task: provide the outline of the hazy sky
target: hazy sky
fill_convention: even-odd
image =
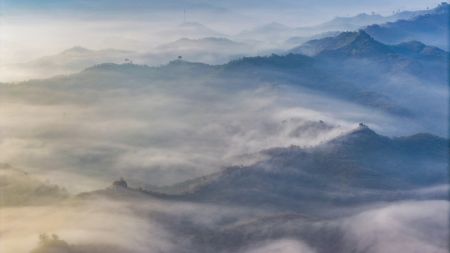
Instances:
[[[213,1],[203,0],[137,0],[133,1],[117,0],[98,0],[94,1],[84,0],[69,0],[65,1],[51,0],[43,0],[39,1],[27,0],[2,0],[3,4],[7,9],[30,10],[54,10],[69,9],[73,11],[78,10],[87,11],[91,10],[104,12],[114,10],[132,10],[137,12],[158,9],[167,9],[171,10],[180,9],[201,9],[215,11],[227,9],[231,11],[242,11],[264,9],[273,11],[276,10],[292,10],[294,7],[296,11],[311,10],[322,12],[326,11],[335,15],[342,15],[351,14],[352,12],[371,11],[386,13],[399,9],[413,9],[430,7],[439,3],[441,1],[431,0],[381,0],[377,1],[365,0],[343,0],[339,1],[329,0],[322,0],[318,1],[312,0],[279,0],[275,1],[265,0],[217,0]]]
[[[369,13],[374,12],[389,16],[393,11],[423,9],[436,6],[441,1],[437,0],[381,0],[377,1],[365,0],[344,0],[340,1],[328,0],[315,1],[311,0],[279,0],[275,1],[263,0],[247,0],[243,1],[233,0],[218,0],[214,1],[200,0],[137,0],[133,1],[117,0],[98,0],[94,1],[84,0],[68,0],[64,1],[50,0],[35,1],[31,0],[1,0],[1,15],[25,15],[38,13],[60,19],[62,13],[65,18],[82,16],[91,18],[110,17],[122,19],[132,19],[138,16],[140,21],[143,14],[146,20],[160,20],[182,22],[184,18],[183,11],[186,10],[188,18],[198,22],[225,23],[231,25],[235,21],[242,18],[251,23],[266,23],[275,21],[297,26],[308,25],[325,21],[337,16],[344,16],[353,15],[363,12]],[[244,21],[239,27],[246,23]]]
[[[0,52],[2,56],[0,64],[6,64],[26,61],[49,54],[53,54],[73,46],[78,45],[95,49],[110,48],[116,48],[140,51],[146,51],[163,42],[164,37],[153,33],[157,30],[168,29],[185,21],[184,10],[186,10],[186,21],[202,23],[215,30],[228,34],[236,34],[242,30],[272,22],[278,22],[295,27],[320,23],[331,19],[336,16],[344,16],[353,15],[363,12],[369,13],[373,11],[379,13],[387,15],[394,10],[412,10],[423,9],[436,6],[440,1],[432,0],[400,0],[392,1],[382,0],[378,1],[360,0],[331,1],[327,0],[320,1],[306,0],[300,1],[294,0],[264,1],[248,0],[244,1],[232,0],[207,1],[203,0],[138,0],[134,1],[114,0],[69,0],[65,1],[53,0],[0,0]]]

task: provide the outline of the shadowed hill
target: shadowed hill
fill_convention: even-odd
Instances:
[[[221,65],[211,65],[177,60],[158,67],[151,67],[144,65],[107,63],[94,66],[74,75],[44,80],[26,82],[26,84],[37,84],[57,89],[107,89],[122,88],[138,90],[154,85],[158,85],[188,92],[189,87],[204,85],[206,87],[225,91],[234,90],[250,90],[269,85],[306,88],[323,95],[354,103],[407,118],[434,117],[442,117],[434,101],[438,102],[435,90],[444,89],[446,82],[446,61],[448,53],[439,49],[417,42],[410,42],[392,46],[377,41],[363,31],[343,33],[335,37],[311,41],[307,43],[318,54],[312,57],[299,54],[275,55],[260,57],[247,57]]]
[[[443,184],[447,183],[447,174],[448,142],[444,139],[428,135],[419,135],[392,139],[379,135],[367,127],[362,125],[354,131],[330,142],[311,149],[305,149],[297,147],[271,149],[264,152],[269,158],[251,166],[230,168],[226,170],[219,176],[212,177],[209,183],[202,182],[196,190],[192,191],[192,185],[188,186],[191,190],[185,197],[202,201],[238,203],[242,205],[260,205],[285,206],[293,208],[309,208],[316,204],[348,204],[353,202],[395,199],[403,195],[402,191]]]
[[[443,49],[448,49],[448,17],[450,5],[444,1],[437,7],[424,15],[421,15],[409,20],[400,20],[379,25],[371,25],[364,29],[369,34],[378,40],[390,44],[394,44],[414,40],[420,41],[432,45],[437,46]]]
[[[300,211],[305,214],[327,215],[327,207],[342,207],[357,204],[366,204],[371,202],[421,198],[420,189],[435,187],[445,184],[447,180],[448,141],[432,135],[422,134],[407,137],[389,138],[378,134],[362,123],[358,128],[331,141],[313,148],[302,148],[294,146],[285,148],[274,148],[262,152],[265,158],[253,165],[227,168],[220,172],[184,182],[168,187],[136,190],[130,189],[111,189],[96,193],[120,199],[131,197],[145,200],[146,195],[161,199],[232,205]],[[447,198],[446,191],[427,192],[423,197],[439,199]]]
[[[22,206],[31,205],[44,205],[62,200],[70,196],[64,188],[57,185],[42,181],[38,178],[23,171],[6,164],[0,164],[0,207]]]

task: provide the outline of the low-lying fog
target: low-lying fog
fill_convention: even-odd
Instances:
[[[388,17],[392,8],[425,8],[423,1],[384,1],[375,5],[369,1],[345,1],[354,8],[346,10],[348,5],[327,1],[328,9],[313,5],[313,1],[283,1],[284,8],[277,8],[271,3],[227,1],[215,6],[205,1],[183,1],[196,6],[152,14],[127,10],[122,18],[116,8],[101,13],[55,8],[48,12],[25,0],[16,6],[9,0],[3,3],[11,13],[0,12],[0,181],[0,252],[9,253],[142,253],[185,253],[212,252],[263,253],[270,252],[293,253],[382,253],[417,252],[444,253],[448,251],[448,220],[449,202],[440,198],[448,193],[448,185],[436,185],[397,192],[399,196],[413,196],[407,200],[364,202],[359,205],[331,208],[313,215],[279,210],[158,198],[138,190],[108,188],[113,180],[124,177],[132,189],[166,186],[218,172],[225,168],[249,165],[265,158],[263,151],[271,148],[297,146],[308,149],[352,132],[362,122],[378,133],[390,137],[405,136],[423,132],[443,136],[447,129],[447,88],[439,83],[443,75],[430,82],[412,73],[401,72],[404,66],[398,66],[399,72],[388,72],[376,62],[355,61],[358,67],[348,65],[360,74],[358,88],[389,96],[393,105],[413,111],[415,117],[400,116],[377,107],[323,92],[292,85],[273,70],[274,78],[266,81],[232,76],[218,78],[207,73],[189,72],[191,78],[173,78],[163,71],[160,78],[145,78],[150,68],[132,63],[159,66],[176,59],[172,64],[196,61],[216,65],[246,56],[281,54],[310,39],[332,35],[337,31],[313,26],[330,20],[337,15],[350,17],[368,6]],[[116,66],[116,72],[102,72],[102,66],[84,71],[88,67],[105,62],[128,63]],[[424,167],[439,168],[443,163],[423,159]],[[381,192],[367,188],[361,195],[376,196]],[[77,74],[41,80],[21,81],[71,73]],[[416,136],[415,141],[432,137],[431,147],[439,137]],[[366,69],[370,69],[375,81],[367,80]],[[293,9],[301,7],[302,18]],[[329,67],[330,71],[349,70]],[[436,1],[426,1],[431,7]],[[201,65],[206,69],[215,67]],[[318,204],[313,201],[304,204]]]
[[[351,129],[359,122],[366,122],[373,128],[392,135],[406,135],[416,131],[412,121],[403,128],[403,120],[348,103],[321,96],[305,90],[301,91],[291,88],[262,85],[258,88],[233,91],[224,91],[193,80],[183,84],[157,83],[135,90],[132,83],[111,89],[75,88],[68,92],[53,89],[57,86],[23,85],[3,87],[0,96],[1,161],[39,174],[55,183],[62,182],[65,186],[78,191],[96,188],[109,183],[112,179],[124,176],[134,183],[163,185],[214,172],[225,166],[245,164],[258,159],[254,154],[262,150],[273,147],[284,147],[292,145],[311,146],[342,134]],[[331,127],[317,130],[309,123],[322,121]],[[302,126],[309,131],[295,132]]]
[[[119,84],[110,79],[110,86],[91,86],[82,82],[72,86],[61,83],[56,79],[47,83],[14,84],[1,87],[0,100],[0,160],[24,169],[39,180],[67,188],[68,192],[60,188],[40,186],[36,181],[32,184],[17,177],[0,176],[0,186],[10,185],[14,188],[1,188],[3,193],[20,196],[21,203],[8,198],[14,204],[1,207],[0,235],[2,252],[47,252],[57,244],[61,252],[209,252],[217,247],[217,252],[328,252],[328,248],[337,247],[336,252],[364,252],[383,253],[404,250],[411,252],[446,252],[448,202],[440,200],[379,203],[348,210],[347,215],[324,219],[285,219],[283,214],[264,208],[256,210],[239,207],[156,200],[148,196],[141,200],[128,199],[110,200],[101,196],[85,199],[71,194],[105,188],[112,180],[124,176],[132,186],[166,185],[218,171],[223,167],[249,164],[260,159],[258,151],[273,147],[287,147],[291,145],[306,147],[317,145],[354,129],[358,122],[364,122],[380,133],[395,136],[415,133],[422,128],[413,121],[325,96],[305,89],[254,83],[245,88],[210,85],[206,77],[179,83],[167,81],[149,81],[144,85],[134,80]],[[280,217],[276,230],[264,217]],[[56,234],[60,239],[39,239],[39,233]],[[30,189],[36,193],[34,201],[23,197]],[[250,238],[242,243],[231,234],[243,236],[247,233]],[[330,237],[336,240],[327,244]]]
[[[276,225],[258,223],[258,218],[271,217],[276,214],[262,210],[247,210],[242,208],[159,201],[155,200],[122,202],[98,199],[86,200],[73,199],[55,205],[45,206],[2,208],[1,225],[0,230],[2,238],[0,249],[4,252],[24,253],[35,247],[35,252],[56,252],[60,253],[73,252],[87,253],[96,252],[131,252],[135,253],[148,252],[205,252],[217,246],[216,252],[264,253],[269,252],[299,252],[306,253],[323,252],[324,248],[334,248],[334,252],[358,252],[381,253],[402,251],[443,253],[447,251],[448,226],[447,217],[449,205],[447,201],[415,201],[381,204],[367,207],[350,215],[333,219],[315,221],[298,219],[288,220],[280,219]],[[61,244],[39,242],[39,233],[55,234],[68,244]],[[235,244],[233,233],[243,237],[247,233],[248,239],[242,244]],[[300,237],[308,232],[314,240]],[[273,231],[277,231],[282,237],[275,235]],[[216,231],[208,235],[208,231]],[[257,238],[251,238],[256,233]]]

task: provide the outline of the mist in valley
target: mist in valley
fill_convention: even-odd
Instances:
[[[322,0],[325,9],[310,1],[281,1],[275,6],[273,2],[235,1],[137,1],[129,5],[121,1],[88,3],[84,1],[46,2],[39,6],[27,0],[1,1],[0,32],[0,252],[10,253],[180,252],[216,252],[260,253],[270,252],[335,253],[448,252],[448,42],[441,32],[445,25],[434,26],[448,13],[448,4],[431,1],[392,1],[386,4],[348,1],[346,5]]]

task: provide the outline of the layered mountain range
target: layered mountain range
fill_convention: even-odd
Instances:
[[[309,253],[349,253],[446,252],[448,244],[448,163],[449,159],[448,120],[448,3],[443,3],[433,9],[399,12],[386,16],[375,13],[336,18],[315,26],[293,27],[277,22],[239,28],[239,32],[228,35],[197,22],[186,22],[149,31],[145,38],[156,36],[165,42],[145,50],[89,49],[80,46],[14,66],[17,72],[0,65],[1,76],[35,73],[26,81],[0,83],[0,161],[0,190],[1,238],[0,251],[7,253],[83,253],[107,252],[236,253],[296,252]],[[145,11],[151,6],[154,12],[196,10],[221,15],[236,6],[274,8],[268,1],[225,2],[184,1],[184,8],[175,1],[137,1],[129,4],[116,0],[104,13],[110,15],[124,8],[123,14],[138,7]],[[42,6],[23,0],[15,6],[40,9],[43,5],[58,11],[68,7],[89,12],[104,7],[107,1],[88,3],[84,1],[43,1]],[[132,38],[137,28],[124,31],[123,37]],[[281,3],[294,8],[302,3],[286,0]]]
[[[155,31],[155,36],[165,38],[165,42],[144,52],[133,52],[129,50],[91,50],[87,49],[79,50],[69,49],[52,56],[48,56],[24,63],[3,65],[6,80],[21,80],[25,74],[34,78],[48,77],[52,75],[73,73],[93,65],[106,62],[117,63],[123,63],[126,59],[141,64],[162,65],[182,55],[187,61],[201,62],[211,64],[221,64],[246,56],[281,54],[294,48],[297,52],[309,55],[316,53],[307,48],[311,46],[311,40],[334,37],[338,35],[343,31],[356,31],[362,29],[375,40],[387,45],[406,43],[417,41],[430,46],[434,46],[446,51],[448,47],[446,32],[448,29],[446,19],[448,12],[449,4],[443,3],[436,8],[422,11],[408,11],[396,13],[390,16],[383,16],[375,14],[362,14],[352,17],[341,17],[317,26],[295,28],[274,22],[248,29],[233,35],[224,34],[200,23],[194,22],[185,22],[173,27]],[[337,37],[345,43],[343,35]],[[351,38],[348,34],[347,39]]]

